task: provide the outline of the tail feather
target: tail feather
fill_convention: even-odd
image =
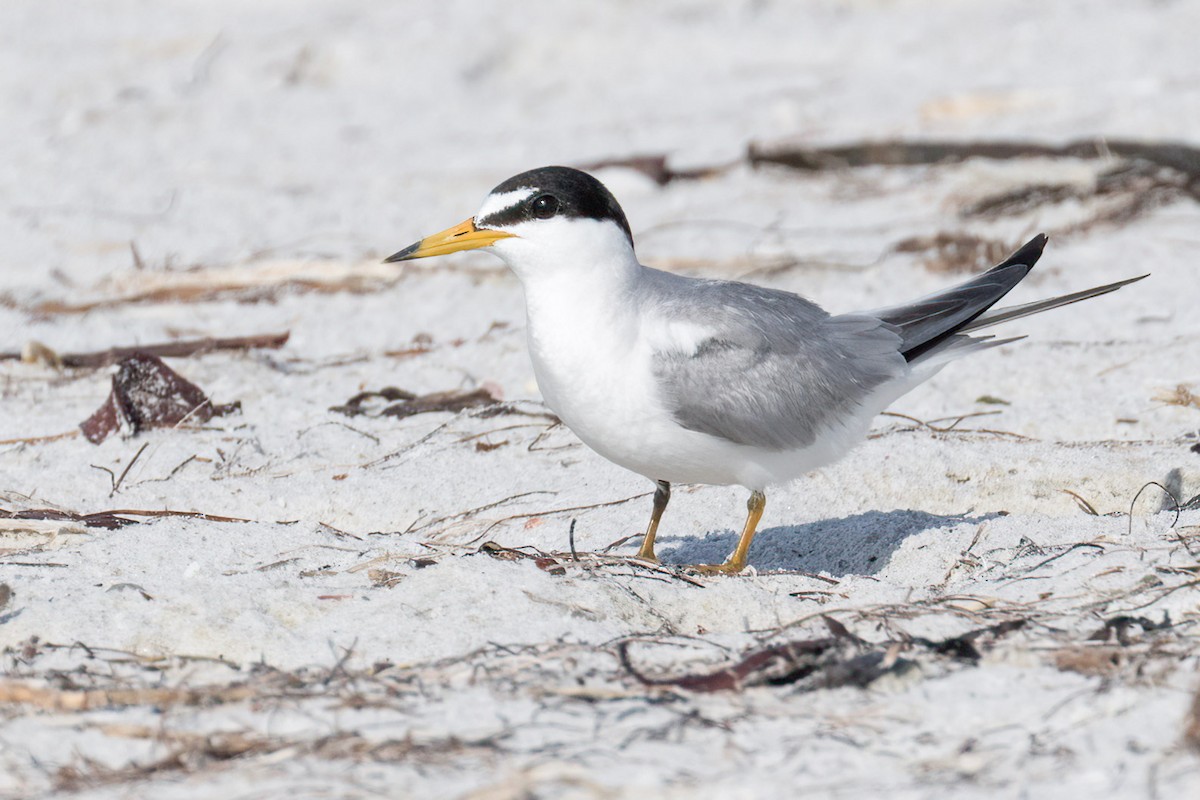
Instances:
[[[977,317],[972,321],[958,329],[957,333],[965,333],[1017,319],[1113,292],[1122,287],[1139,281],[1149,276],[1149,273],[1140,276],[1069,294],[1016,306],[1011,306],[988,312]]]
[[[915,373],[927,376],[939,370],[946,364],[959,358],[979,351],[1001,346],[1027,338],[1023,335],[998,339],[991,335],[975,336],[953,335],[942,340],[938,346],[932,350],[926,351],[919,357],[910,361]]]
[[[984,273],[966,282],[905,305],[881,310],[873,313],[876,317],[893,326],[901,337],[901,353],[910,362],[933,349],[974,321],[1003,297],[1027,275],[1042,253],[1047,241],[1045,234],[1039,234],[1024,245],[1003,262]]]
[[[908,362],[943,362],[972,350],[997,346],[1016,339],[987,341],[991,338],[970,337],[963,335],[981,329],[1109,293],[1149,276],[1144,275],[1065,295],[995,310],[989,310],[1029,273],[1041,255],[1048,240],[1044,234],[1038,234],[1003,262],[969,281],[907,304],[873,312],[873,316],[892,326],[901,337],[900,351]]]

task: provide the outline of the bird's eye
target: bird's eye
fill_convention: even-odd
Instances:
[[[554,216],[557,212],[559,208],[559,201],[555,196],[548,194],[544,194],[535,198],[531,203],[531,209],[533,216],[539,219],[548,219]]]

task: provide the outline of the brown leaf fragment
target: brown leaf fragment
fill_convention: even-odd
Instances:
[[[553,575],[562,575],[566,573],[565,569],[558,560],[551,557],[537,557],[534,562],[538,568]]]
[[[470,391],[443,391],[420,395],[394,387],[386,387],[382,390],[360,392],[349,399],[345,404],[331,407],[330,410],[347,416],[394,417],[402,418],[424,413],[439,412],[455,413],[472,408],[490,407],[499,403],[500,398],[493,388],[483,387]],[[377,400],[386,401],[387,405],[379,411]]]
[[[240,409],[239,402],[215,407],[199,387],[178,375],[156,356],[139,352],[122,360],[112,380],[112,390],[104,405],[80,425],[85,437],[96,445],[117,431],[133,436],[148,428],[171,427],[185,421],[206,422],[215,416],[221,416]]]
[[[123,418],[119,412],[114,388],[102,406],[79,426],[87,439],[94,444],[98,444],[122,427]]]

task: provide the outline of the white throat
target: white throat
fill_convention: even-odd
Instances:
[[[598,393],[605,379],[590,366],[599,363],[619,363],[637,340],[637,290],[643,271],[623,230],[613,222],[574,218],[529,221],[506,229],[515,236],[497,241],[492,248],[521,280],[525,293],[530,354],[542,393],[550,407],[560,414],[571,412],[564,405],[564,395],[594,383]]]

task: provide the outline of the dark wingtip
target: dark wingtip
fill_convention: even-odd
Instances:
[[[1039,233],[1016,251],[994,269],[999,269],[1017,265],[1021,265],[1032,268],[1041,256],[1048,241],[1048,236],[1043,233]]]
[[[401,250],[386,258],[382,263],[391,263],[406,260],[419,249],[420,242],[417,242]]]

